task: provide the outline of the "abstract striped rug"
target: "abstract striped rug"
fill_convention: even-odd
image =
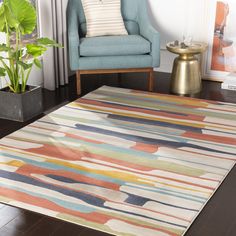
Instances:
[[[0,202],[37,212],[63,220],[120,236],[176,236],[183,235],[234,165],[236,158],[236,105],[219,102],[179,97],[104,86],[76,101],[69,104],[16,132],[0,140]]]

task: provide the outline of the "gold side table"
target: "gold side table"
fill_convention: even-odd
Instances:
[[[207,48],[207,44],[198,42],[192,42],[190,46],[183,48],[179,45],[175,46],[173,42],[171,42],[166,45],[167,50],[171,52],[179,55],[174,61],[171,78],[171,92],[175,94],[184,95],[188,95],[195,94],[200,92],[202,87],[201,82],[201,73],[198,58],[195,56],[204,52]]]

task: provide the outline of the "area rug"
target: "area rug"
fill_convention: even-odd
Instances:
[[[172,96],[104,86],[80,99],[67,105],[18,131],[0,140],[0,201],[4,203],[44,214],[53,217],[119,236],[176,236],[183,235],[234,165],[236,158],[236,105],[227,103]]]

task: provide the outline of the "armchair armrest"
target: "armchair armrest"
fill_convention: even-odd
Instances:
[[[68,41],[69,59],[70,69],[73,70],[78,70],[79,66],[79,59],[80,55],[79,50],[80,41],[79,36],[79,26],[78,17],[76,9],[73,5],[73,0],[70,0],[67,7],[67,23]]]
[[[147,11],[146,1],[144,0],[140,0],[140,3],[138,11],[138,22],[140,29],[140,34],[149,41],[151,42],[151,53],[150,53],[153,58],[153,67],[159,67],[160,65],[160,33],[151,25]]]

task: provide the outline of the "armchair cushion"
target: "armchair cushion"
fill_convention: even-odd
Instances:
[[[137,22],[132,20],[125,20],[124,22],[126,30],[127,30],[129,35],[139,35],[140,33],[139,26]],[[81,22],[83,23],[80,23],[79,29],[79,33],[81,37],[85,37],[85,36],[87,33],[87,23],[85,22]]]
[[[80,41],[80,55],[83,56],[113,56],[134,55],[141,55],[150,53],[151,49],[151,47],[150,42],[143,38],[142,36],[138,35],[129,35],[125,36],[106,36],[98,37],[86,38],[82,38]]]
[[[87,32],[86,37],[91,37],[107,35],[126,35],[128,34],[124,24],[121,12],[121,0],[81,0],[83,7],[87,25]]]

